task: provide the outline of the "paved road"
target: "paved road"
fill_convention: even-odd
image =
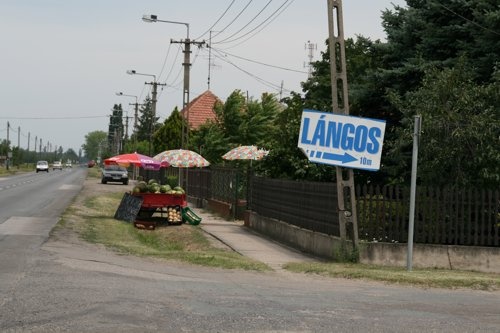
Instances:
[[[33,220],[21,234],[0,236],[0,331],[7,332],[277,332],[500,332],[500,293],[457,290],[424,289],[385,285],[380,283],[323,278],[279,270],[263,273],[214,269],[116,254],[95,245],[85,243],[73,237],[47,239],[46,233],[31,235],[30,230],[36,230]],[[80,174],[75,174],[76,178],[53,187],[53,192],[62,192],[69,197],[65,185],[74,185]],[[99,180],[91,179],[84,183],[122,191],[126,187],[107,185],[96,185]],[[38,218],[50,220],[54,212],[41,209]],[[246,241],[244,246],[250,254],[252,242]],[[50,199],[43,197],[39,199],[51,205]],[[17,230],[12,222],[10,230]],[[12,216],[1,224],[12,221]],[[255,248],[263,245],[256,241]],[[18,241],[24,246],[16,247]]]

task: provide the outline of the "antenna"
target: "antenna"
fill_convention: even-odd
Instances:
[[[306,66],[306,64],[303,66],[308,68],[308,78],[311,78],[312,74],[312,63],[314,56],[314,51],[317,50],[317,44],[314,44],[309,41],[307,41],[307,42],[305,45],[305,50],[308,50],[308,55],[309,61]]]

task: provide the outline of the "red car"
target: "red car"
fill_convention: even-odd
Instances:
[[[90,168],[94,167],[96,163],[95,162],[94,160],[90,160],[88,163],[88,168]]]

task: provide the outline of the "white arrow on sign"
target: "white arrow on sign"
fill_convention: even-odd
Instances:
[[[375,171],[380,168],[380,164],[383,140],[385,131],[385,121],[351,116],[341,115],[313,110],[303,110],[298,145],[311,162]]]

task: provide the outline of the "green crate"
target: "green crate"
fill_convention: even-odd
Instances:
[[[188,222],[191,225],[198,225],[201,221],[202,219],[198,216],[188,207],[184,207],[183,209],[182,207],[182,214],[184,221]]]

